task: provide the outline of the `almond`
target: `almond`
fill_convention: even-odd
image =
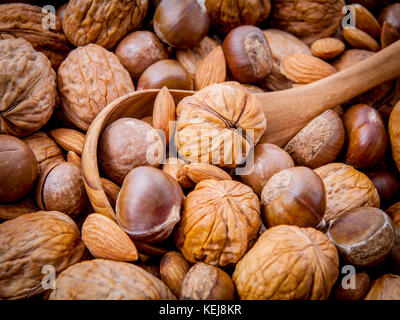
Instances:
[[[324,38],[316,41],[312,44],[311,49],[312,54],[317,57],[327,60],[327,59],[331,59],[337,56],[342,53],[345,49],[345,44],[341,41],[335,38]]]
[[[107,197],[112,207],[115,208],[116,201],[118,197],[118,195],[120,191],[120,187],[111,181],[105,178],[100,178],[101,180],[102,186]]]
[[[77,167],[81,168],[81,159],[79,155],[75,152],[73,151],[69,151],[67,154],[67,161],[76,165]]]
[[[232,180],[231,176],[226,172],[222,169],[218,167],[211,164],[201,163],[193,163],[184,165],[185,172],[189,178],[197,184],[198,183],[203,180],[211,179],[216,180]]]
[[[343,35],[346,41],[353,47],[359,49],[363,49],[370,50],[375,52],[379,51],[380,47],[377,41],[373,39],[370,35],[360,29],[354,28],[344,28],[343,31]]]
[[[224,53],[221,46],[217,46],[212,52],[210,52],[207,56],[199,65],[195,75],[195,90],[199,90],[212,84],[225,82],[226,78],[226,62],[225,58]]]
[[[94,213],[96,214],[90,214],[86,219],[82,227],[82,239],[84,243],[94,257],[119,261],[134,261],[138,259],[138,253],[135,245],[126,233],[120,228],[118,224],[109,218],[103,215]]]
[[[184,277],[189,270],[191,265],[186,261],[181,253],[173,251],[170,251],[163,256],[160,263],[160,273],[161,279],[173,292],[177,297],[179,297]]]
[[[385,21],[382,28],[381,37],[381,45],[382,49],[386,48],[386,47],[400,39],[400,34],[395,27],[393,27],[390,23]]]
[[[168,158],[163,166],[162,170],[167,173],[171,176],[180,184],[182,188],[189,188],[193,187],[194,183],[193,182],[187,175],[184,169],[184,165],[187,163],[182,160],[183,159],[175,158]]]
[[[326,62],[318,58],[309,55],[301,54],[289,54],[282,60],[280,68],[281,73],[291,80],[297,83],[304,84],[310,83],[321,79],[333,74],[337,71],[333,66]]]
[[[163,87],[156,97],[153,110],[153,117],[152,122],[154,128],[162,130],[165,134],[166,144],[168,145],[170,139],[172,134],[173,128],[169,127],[175,122],[175,103],[173,98],[169,91],[166,87]]]
[[[380,35],[381,31],[381,27],[378,21],[377,20],[369,10],[363,6],[359,4],[353,4],[351,5],[355,10],[356,22],[356,26],[357,28],[362,30],[367,33],[374,38],[378,38]]]
[[[49,131],[49,134],[55,141],[60,146],[67,151],[73,151],[80,155],[82,154],[83,147],[85,139],[85,135],[82,133],[76,130],[64,128],[60,128]]]

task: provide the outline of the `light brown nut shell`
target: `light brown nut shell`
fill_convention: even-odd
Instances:
[[[400,101],[399,101],[391,113],[389,120],[389,133],[390,141],[392,149],[392,155],[398,169],[400,172]]]
[[[386,274],[373,282],[368,293],[364,299],[367,300],[400,300],[400,276],[391,274]]]

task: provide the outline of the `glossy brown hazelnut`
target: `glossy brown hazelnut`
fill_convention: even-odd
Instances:
[[[273,176],[267,183],[264,188],[261,195],[262,217],[264,223],[267,228],[283,224],[288,225],[295,225],[301,227],[316,227],[322,222],[326,208],[326,192],[324,184],[321,178],[312,170],[306,167],[295,167],[281,171]]]
[[[154,29],[158,37],[169,46],[181,49],[192,48],[196,46],[204,37],[207,33],[210,27],[210,19],[203,0],[162,0],[155,11],[154,20]]]
[[[23,141],[13,136],[0,134],[0,202],[7,203],[13,202],[20,199],[31,190],[38,176],[38,165],[36,157],[28,145]]]
[[[357,168],[364,168],[373,166],[381,160],[385,154],[387,147],[387,134],[383,120],[379,112],[375,109],[367,105],[358,104],[353,106],[346,111],[343,117],[343,121],[346,133],[347,146],[346,149],[346,163],[347,163]]]
[[[231,278],[226,272],[217,267],[203,263],[198,263],[191,267],[185,276],[183,282],[180,297],[181,300],[233,300],[235,292],[234,286]]]
[[[99,145],[99,162],[103,170],[107,177],[118,184],[122,184],[125,177],[133,168],[146,165],[158,167],[162,160],[164,155],[164,147],[161,136],[156,130],[146,123],[140,120],[132,118],[120,118],[106,128],[101,137]]]
[[[142,73],[151,65],[159,60],[168,59],[168,53],[166,49],[154,33],[147,31],[136,31],[123,38],[116,48],[115,53],[123,66],[127,69],[134,80],[137,80]]]
[[[244,83],[256,83],[257,81],[265,79],[272,72],[272,57],[269,45],[262,30],[254,26],[247,26],[238,27],[229,32],[224,41],[222,46],[230,72],[235,80]]]
[[[193,81],[191,76],[185,68],[176,61],[167,59],[159,61],[153,64],[145,70],[139,78],[137,86],[137,90],[150,89],[160,89],[165,86],[169,89],[193,90]]]
[[[388,22],[400,32],[400,3],[393,3],[382,10],[379,16],[379,22],[383,25],[385,21]]]
[[[35,191],[36,199],[38,205],[41,210],[50,211],[58,211],[66,214],[74,218],[80,215],[87,209],[89,202],[84,185],[81,169],[72,163],[61,161],[56,161],[49,164],[41,174],[38,181]]]
[[[364,207],[350,210],[345,213],[336,220],[331,221],[327,234],[338,250],[345,263],[353,265],[361,268],[378,266],[390,253],[394,243],[394,229],[390,218],[385,212],[377,208],[370,208]]]
[[[190,264],[186,261],[181,253],[174,251],[170,251],[163,256],[160,263],[160,270],[161,280],[174,292],[175,296],[179,297],[181,291],[183,280],[190,268]]]
[[[350,301],[361,300],[365,296],[369,288],[370,283],[370,279],[367,273],[363,272],[354,274],[354,279],[349,280],[354,282],[354,287],[347,287],[348,284],[345,286],[340,282],[333,292],[333,296],[335,300],[352,300]]]
[[[166,239],[171,233],[174,227],[180,220],[180,214],[183,198],[182,190],[178,183],[169,175],[161,170],[151,167],[139,167],[132,170],[126,177],[121,188],[116,205],[117,221],[124,231],[130,235],[132,239],[146,243],[158,243]]]
[[[262,144],[257,144],[254,150],[254,164],[249,166],[249,168],[240,176],[242,181],[253,189],[259,197],[263,188],[270,178],[275,174],[282,170],[289,168],[294,167],[294,162],[287,152],[273,144],[264,143]]]
[[[400,184],[397,177],[394,173],[387,171],[382,172],[372,172],[366,173],[371,180],[375,186],[379,194],[382,203],[387,203],[395,199],[395,197],[399,195],[400,191]]]
[[[182,188],[190,188],[194,186],[194,182],[187,176],[184,166],[187,163],[181,159],[177,158],[168,158],[164,164],[163,165],[162,170],[170,175],[180,184]]]

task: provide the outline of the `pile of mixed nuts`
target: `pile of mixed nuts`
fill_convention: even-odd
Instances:
[[[279,93],[301,92],[364,63],[384,52],[398,50],[400,35],[400,1],[288,0],[74,0],[42,6],[36,1],[0,4],[0,299],[119,299],[274,300],[279,299],[400,300],[400,69],[391,73],[397,75],[331,109],[325,108],[313,118],[302,117],[308,106],[296,107],[297,98],[290,101],[297,115],[279,106],[272,112],[304,124],[297,130],[278,132],[285,144],[270,139],[268,127],[280,128],[266,113],[267,102]],[[325,99],[346,94],[328,86],[324,88]],[[399,65],[400,52],[393,61],[383,61],[385,65]]]

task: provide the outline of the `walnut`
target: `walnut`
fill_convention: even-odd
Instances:
[[[321,38],[328,37],[334,34],[341,22],[342,16],[341,10],[345,5],[345,0],[274,0],[272,3],[272,19],[271,24],[275,27],[294,34],[310,45],[316,40]]]
[[[148,7],[148,0],[71,0],[68,4],[63,22],[63,26],[64,32],[70,42],[76,46],[84,46],[90,43],[95,43],[107,49],[111,49],[128,33],[141,27],[143,20],[146,15]]]
[[[22,39],[7,39],[0,41],[0,90],[1,94],[0,111],[0,133],[23,137],[38,131],[50,118],[53,111],[56,99],[56,76],[54,71],[48,58],[43,54],[34,50],[30,43]]]
[[[188,162],[204,162],[227,167],[234,167],[242,162],[257,143],[266,129],[266,118],[259,100],[244,87],[234,82],[227,82],[206,87],[192,96],[184,98],[177,107],[177,126],[176,143],[179,155]]]
[[[364,299],[367,300],[400,300],[400,276],[391,274],[386,274],[373,282],[368,293]]]
[[[175,238],[177,246],[189,262],[203,262],[217,266],[226,266],[234,264],[241,259],[252,243],[257,237],[261,225],[259,200],[250,187],[236,181],[226,180],[221,181],[213,180],[204,180],[196,186],[193,192],[189,193],[184,202],[184,207],[179,224],[176,231]]]
[[[61,65],[58,72],[58,83],[60,96],[63,110],[67,118],[75,125],[81,129],[87,130],[96,115],[107,105],[114,100],[135,90],[128,71],[123,67],[115,55],[98,45],[91,44],[84,47],[80,47],[72,51],[67,58]]]
[[[312,228],[301,228],[294,226],[281,225],[267,230],[260,237],[254,246],[238,263],[233,274],[233,278],[239,298],[245,300],[284,300],[291,299],[302,300],[306,299],[317,300],[327,299],[338,276],[339,257],[336,248],[324,234]]]

